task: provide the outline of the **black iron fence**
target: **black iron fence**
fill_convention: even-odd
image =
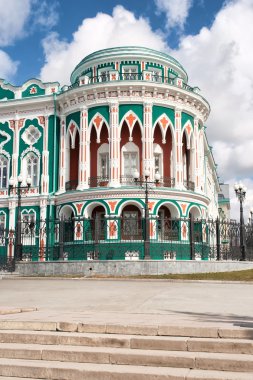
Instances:
[[[24,219],[15,231],[6,229],[0,231],[0,270],[13,271],[17,260],[28,261],[75,260],[132,260],[145,259],[146,252],[145,247],[149,246],[150,258],[154,260],[240,260],[242,256],[242,248],[240,240],[240,224],[234,221],[208,220],[196,220],[185,218],[177,219],[156,217],[152,216],[146,220],[128,212],[128,217],[109,217],[81,218],[46,220],[41,220],[30,222]],[[246,260],[253,260],[253,226],[248,224],[243,226],[243,241],[246,251]],[[21,231],[21,242],[17,241],[19,227]],[[16,251],[21,252],[19,257],[15,256]],[[21,248],[17,249],[17,244],[21,244]]]

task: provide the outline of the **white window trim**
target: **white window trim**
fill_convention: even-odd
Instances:
[[[23,155],[22,162],[22,166],[21,164],[22,169],[23,185],[27,184],[26,183],[26,179],[28,175],[27,162],[28,157],[32,154],[37,157],[38,162],[37,171],[37,183],[35,186],[32,182],[31,187],[38,187],[40,183],[40,158],[37,154],[32,151],[29,151],[24,157]]]
[[[164,172],[163,161],[163,151],[162,147],[158,144],[154,144],[153,147],[154,163],[155,164],[155,155],[160,155],[160,162],[159,169],[159,173],[163,179]],[[154,164],[154,167],[155,169],[155,165]]]
[[[0,158],[2,155],[7,162],[6,178],[6,187],[4,187],[4,189],[8,188],[9,176],[10,158],[9,160],[8,156],[7,158],[5,154],[0,153]],[[0,184],[0,188],[2,188],[1,186],[1,182]]]
[[[28,220],[27,221],[28,223],[31,222],[31,217],[33,216],[34,227],[33,232],[32,234],[24,235],[23,236],[22,241],[22,245],[26,246],[27,245],[35,245],[36,243],[36,214],[35,210],[31,209],[30,210],[24,209],[21,213],[21,223],[22,229],[24,227],[25,223],[23,222],[24,216],[28,216]]]
[[[0,219],[3,215],[4,218],[2,219],[4,219],[3,224],[3,235],[0,234],[0,246],[5,246],[5,235],[6,223],[7,219],[6,214],[4,211],[1,211],[0,214]],[[1,226],[1,222],[0,224]]]
[[[130,75],[135,74],[136,76],[139,72],[138,71],[138,65],[126,65],[122,66],[122,74],[128,74]],[[126,80],[133,80],[137,79],[136,77],[133,79],[128,79]],[[131,70],[128,72],[124,71],[126,70]],[[123,75],[123,79],[126,79],[125,77],[124,75]],[[133,68],[136,71],[132,72]]]
[[[132,142],[129,142],[123,146],[122,149],[121,154],[122,170],[122,176],[124,176],[126,175],[124,171],[125,167],[124,163],[125,165],[124,153],[137,153],[137,169],[139,173],[140,171],[140,162],[139,164],[140,158],[139,149],[137,145]]]
[[[97,152],[97,176],[101,176],[102,170],[101,164],[100,155],[104,154],[108,154],[108,161],[109,159],[109,144],[105,143],[103,143],[99,148]],[[110,165],[108,165],[108,179],[109,177],[110,169]]]
[[[146,70],[150,72],[151,72],[152,76],[151,80],[155,82],[162,82],[162,70],[159,68],[154,67],[150,67]],[[158,80],[155,79],[155,75],[158,74],[159,78]]]

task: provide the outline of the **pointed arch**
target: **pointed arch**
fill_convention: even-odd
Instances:
[[[89,140],[91,140],[90,139],[92,128],[94,128],[96,132],[96,139],[98,143],[100,142],[100,138],[101,132],[103,125],[105,125],[107,129],[108,135],[108,139],[110,136],[110,130],[109,125],[107,121],[103,115],[101,113],[97,112],[93,117],[90,122],[88,128],[87,136]]]
[[[78,125],[72,118],[68,124],[66,133],[65,137],[66,141],[65,146],[66,151],[65,160],[65,165],[66,169],[65,170],[66,190],[75,190],[78,184],[78,178],[79,158],[80,136],[80,130]]]
[[[187,149],[190,149],[191,145],[192,142],[193,144],[194,134],[193,132],[194,130],[193,126],[190,120],[187,120],[182,129],[182,139],[185,132],[187,144]]]
[[[76,138],[77,133],[80,134],[80,132],[78,124],[72,119],[71,119],[69,123],[67,128],[66,139],[66,146],[67,144],[69,148],[70,146],[69,142],[71,142],[71,148],[73,149],[75,148],[75,144]]]
[[[130,141],[131,141],[133,131],[137,121],[141,132],[141,136],[143,137],[143,127],[142,123],[140,119],[134,111],[130,110],[125,113],[120,122],[119,127],[120,134],[121,134],[121,130],[124,123],[125,122],[127,126],[129,131]]]
[[[172,137],[173,139],[173,143],[175,143],[175,132],[172,121],[171,120],[164,112],[163,114],[159,116],[156,120],[153,125],[153,135],[154,137],[155,128],[157,127],[157,123],[159,125],[164,142],[165,144],[165,138],[168,128],[170,128]]]

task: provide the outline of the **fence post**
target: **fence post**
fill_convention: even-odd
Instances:
[[[62,260],[64,259],[64,223],[65,223],[64,219],[61,218],[59,222],[59,259]]]
[[[218,217],[217,216],[216,223],[216,238],[217,254],[217,261],[220,261],[220,221]]]
[[[190,260],[195,260],[195,251],[194,234],[194,222],[192,214],[190,214],[190,220],[189,218],[190,226],[189,236],[190,238]]]

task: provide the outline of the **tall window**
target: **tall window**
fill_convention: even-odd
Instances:
[[[102,153],[98,156],[100,156],[100,176],[103,178],[108,178],[109,176],[109,153]]]
[[[162,71],[159,69],[155,69],[155,68],[153,69],[149,69],[150,73],[151,71],[152,81],[158,82],[162,82]]]
[[[138,212],[136,211],[124,211],[123,214],[123,227],[122,234],[124,239],[130,239],[130,240],[138,238],[140,233],[139,229]]]
[[[126,66],[124,67],[123,68],[123,79],[130,80],[137,80],[138,78],[138,74],[137,76],[138,71],[138,67],[136,66]]]
[[[124,152],[123,156],[124,158],[124,175],[128,177],[132,177],[134,172],[137,168],[138,171],[138,153],[136,152]]]
[[[8,162],[7,158],[4,157],[6,156],[1,155],[0,158],[0,188],[6,188],[7,186],[7,174]]]
[[[35,243],[35,214],[34,212],[30,212],[24,211],[25,212],[22,212],[21,220],[22,218],[21,233],[22,244],[25,245],[34,245]]]
[[[0,216],[0,246],[6,245],[5,244],[5,225],[6,217],[4,213],[1,213]]]
[[[35,154],[31,153],[26,156],[27,172],[27,177],[30,177],[32,181],[31,182],[31,186],[38,186],[39,170],[39,162],[38,158]]]

